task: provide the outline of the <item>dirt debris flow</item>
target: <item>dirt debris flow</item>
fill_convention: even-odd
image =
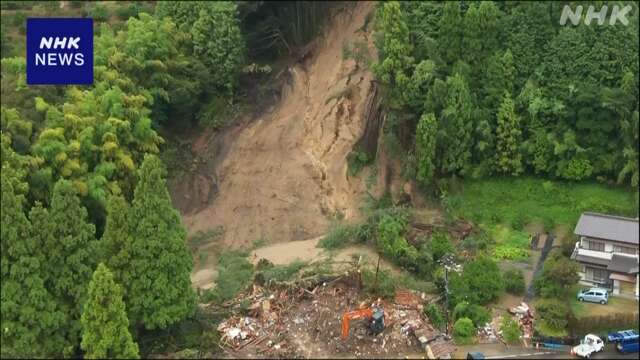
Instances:
[[[325,232],[331,218],[339,214],[346,219],[357,218],[359,198],[366,188],[361,179],[347,177],[347,156],[366,128],[364,112],[366,99],[373,85],[373,76],[369,70],[359,66],[353,59],[343,59],[343,46],[354,41],[366,42],[371,53],[375,53],[371,35],[362,30],[367,14],[374,10],[374,4],[369,2],[356,3],[352,11],[339,11],[333,17],[325,33],[316,42],[316,49],[287,70],[290,80],[282,91],[281,100],[264,114],[226,135],[229,143],[219,164],[210,170],[209,179],[216,179],[215,184],[204,180],[205,186],[215,187],[216,195],[206,204],[183,212],[183,220],[191,234],[221,226],[225,229],[221,245],[228,247],[246,246],[261,238],[270,243],[314,238]],[[206,142],[212,140],[205,135],[195,143],[205,151],[219,150],[220,146],[207,147]],[[193,196],[186,194],[191,198],[202,198],[201,180],[192,190]],[[206,189],[207,199],[214,190]]]

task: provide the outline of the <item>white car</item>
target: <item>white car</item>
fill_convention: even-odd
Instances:
[[[588,358],[594,353],[599,352],[603,350],[605,345],[602,339],[597,336],[592,334],[588,334],[581,342],[581,344],[576,346],[572,348],[572,353],[576,355],[584,358]]]

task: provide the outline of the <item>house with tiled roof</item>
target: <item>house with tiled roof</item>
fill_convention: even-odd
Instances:
[[[628,297],[638,299],[639,267],[639,223],[638,218],[631,218],[586,212],[581,215],[574,232],[578,239],[571,258],[580,263],[580,282],[587,285],[593,285],[610,289],[613,295]]]

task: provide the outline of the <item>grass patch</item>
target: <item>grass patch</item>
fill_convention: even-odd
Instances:
[[[218,303],[222,303],[235,297],[237,293],[246,288],[252,282],[254,270],[252,265],[247,258],[249,252],[234,250],[224,251],[220,256],[217,267],[218,271],[218,276],[216,280],[216,286],[214,289],[205,291],[202,296],[202,301],[206,303],[212,301]]]
[[[195,248],[203,244],[208,242],[217,240],[224,233],[224,229],[222,226],[218,226],[218,227],[204,231],[199,231],[187,239],[187,242],[190,247]]]
[[[338,249],[357,242],[360,236],[361,225],[357,224],[351,224],[333,223],[330,229],[326,236],[319,241],[318,246],[327,250],[331,250]]]
[[[556,329],[550,326],[543,320],[537,320],[534,326],[536,331],[541,335],[547,337],[565,337],[569,335],[568,331],[565,329]]]
[[[402,274],[394,277],[395,280],[398,287],[420,291],[429,294],[434,294],[438,292],[438,288],[436,286],[433,282],[427,281],[420,279],[408,274]]]
[[[529,235],[525,232],[520,230],[516,230],[502,225],[489,226],[488,230],[489,234],[490,234],[498,245],[505,245],[517,248],[521,248],[526,249],[529,245]]]
[[[253,241],[252,242],[251,249],[254,250],[263,247],[267,244],[267,239],[264,237],[259,237],[261,238],[256,239]]]
[[[499,245],[494,248],[492,253],[495,258],[503,260],[523,260],[529,257],[529,250],[507,245]]]
[[[200,253],[198,257],[199,260],[199,264],[203,264],[207,261],[208,257],[208,254],[203,252],[204,253]]]
[[[274,265],[270,264],[264,267],[261,272],[263,278],[266,283],[273,281],[282,282],[290,279],[294,276],[298,274],[302,269],[308,265],[308,263],[300,260],[296,260],[287,265]]]
[[[455,216],[471,219],[477,223],[492,224],[506,223],[519,225],[524,219],[531,220],[541,220],[549,229],[554,224],[572,225],[584,211],[592,211],[625,216],[635,216],[637,212],[637,205],[633,202],[634,197],[630,189],[619,187],[614,187],[592,182],[574,182],[552,181],[530,177],[515,178],[511,177],[477,180],[469,180],[464,182],[463,188],[452,193],[450,204]]]

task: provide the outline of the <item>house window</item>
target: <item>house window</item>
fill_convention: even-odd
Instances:
[[[632,247],[622,246],[614,245],[613,250],[615,252],[628,254],[635,255],[637,251],[637,249]]]
[[[607,283],[607,270],[604,269],[587,267],[586,270],[586,280],[592,281],[598,283]]]
[[[603,252],[605,247],[603,242],[599,242],[591,240],[589,240],[587,245],[588,247],[587,248],[588,250],[599,251]]]

